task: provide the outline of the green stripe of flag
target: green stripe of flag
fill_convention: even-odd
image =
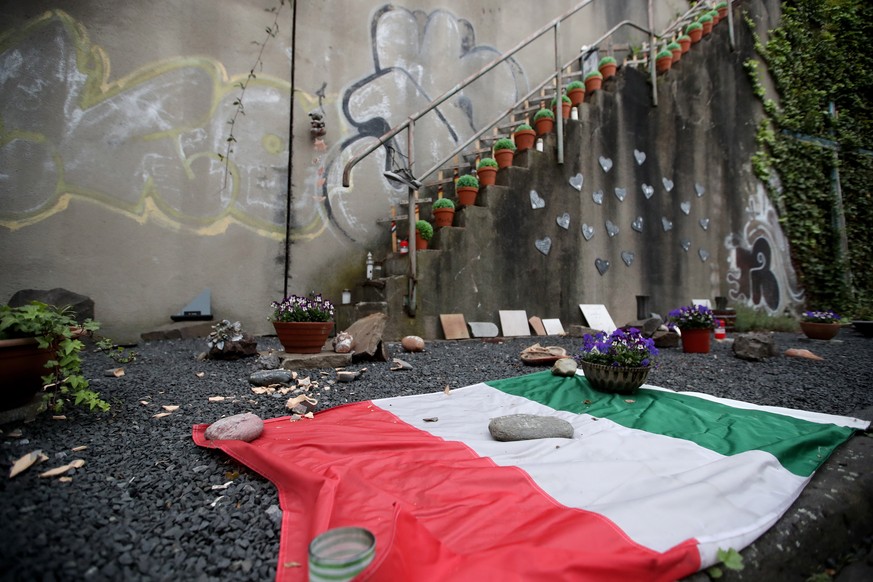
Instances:
[[[607,419],[626,427],[690,441],[711,450],[727,456],[754,450],[766,451],[775,456],[784,468],[799,476],[809,477],[829,456],[835,448],[852,436],[854,429],[828,424],[821,424],[759,410],[741,409],[697,397],[643,388],[631,396],[596,392],[582,375],[570,378],[558,377],[546,371],[486,383],[506,393],[524,397],[555,409]]]

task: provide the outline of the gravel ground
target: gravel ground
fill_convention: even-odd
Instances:
[[[0,455],[0,580],[273,580],[280,530],[277,493],[272,484],[217,451],[198,448],[191,439],[191,425],[212,422],[223,416],[251,411],[265,419],[285,415],[283,398],[253,395],[247,378],[255,368],[254,358],[234,362],[198,361],[197,354],[206,350],[203,339],[150,342],[137,347],[138,360],[123,366],[126,374],[121,378],[104,377],[104,370],[119,366],[100,352],[85,355],[85,373],[112,408],[107,414],[68,411],[66,420],[54,420],[47,414],[30,423],[14,423],[2,427]],[[662,350],[659,367],[650,374],[649,383],[673,389],[696,391],[757,403],[848,415],[873,405],[873,384],[868,373],[873,366],[873,342],[846,327],[833,342],[809,341],[795,334],[775,334],[780,352],[789,347],[807,348],[824,358],[824,362],[778,356],[760,364],[735,359],[728,343],[716,343],[711,354],[684,354],[678,349]],[[575,354],[581,341],[573,338],[519,338],[496,343],[477,340],[428,342],[424,353],[404,353],[398,343],[388,345],[389,354],[410,363],[414,369],[390,372],[391,362],[363,362],[354,368],[368,368],[354,383],[336,383],[334,369],[300,371],[315,382],[319,409],[363,399],[432,392],[540,370],[520,363],[519,352],[534,343],[561,346]],[[11,479],[7,478],[14,459],[39,448],[50,460]],[[65,483],[55,478],[39,478],[39,472],[80,458],[87,462]],[[259,350],[280,349],[276,338],[258,338]],[[153,417],[173,405],[180,407],[165,417]],[[209,396],[225,396],[224,402],[209,402]],[[226,489],[212,488],[233,481]]]

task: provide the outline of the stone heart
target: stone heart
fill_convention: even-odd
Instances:
[[[530,197],[531,205],[533,209],[540,209],[545,207],[545,200],[540,196],[536,190],[530,190]]]
[[[682,239],[680,242],[682,249],[687,252],[690,248],[691,244],[691,241],[686,239]]]
[[[592,198],[595,204],[601,205],[603,203],[603,199],[604,195],[602,190],[598,190],[592,193]]]
[[[673,227],[673,223],[665,217],[662,217],[662,226],[664,231],[666,232],[672,229]]]
[[[710,219],[708,218],[704,218],[699,220],[700,227],[704,230],[708,230],[709,225],[710,223]]]
[[[705,263],[710,256],[709,252],[706,250],[701,248],[698,252],[700,259]]]
[[[654,187],[650,185],[644,183],[643,185],[642,183],[642,190],[644,194],[646,199],[650,199],[653,196],[654,192]]]
[[[610,266],[610,261],[598,258],[595,261],[595,265],[597,269],[601,276],[605,274],[608,270]]]
[[[535,243],[536,248],[544,255],[548,255],[550,250],[551,244],[551,240],[548,236],[543,239],[537,239]]]
[[[581,191],[584,180],[582,173],[578,173],[569,179],[569,184],[578,191],[582,192]]]
[[[663,185],[665,189],[668,193],[673,189],[674,185],[673,181],[663,176],[662,181]]]
[[[616,236],[619,232],[619,227],[609,220],[606,220],[605,225],[606,230],[609,236],[612,237]]]
[[[636,161],[638,165],[642,165],[645,161],[646,160],[646,156],[645,152],[634,149],[634,156]]]
[[[569,213],[565,213],[557,217],[556,220],[557,223],[561,228],[568,229],[570,224],[570,217]]]
[[[624,263],[629,267],[633,263],[635,256],[634,252],[630,251],[622,251],[621,256]]]
[[[643,216],[639,216],[633,221],[632,226],[633,230],[634,230],[641,233],[643,230]]]
[[[691,205],[690,201],[683,201],[680,205],[681,210],[684,214],[689,215],[691,209]]]
[[[698,197],[702,197],[704,193],[705,189],[704,188],[701,184],[697,183],[695,183],[695,190],[696,192]]]
[[[611,159],[601,156],[600,155],[599,160],[600,165],[604,171],[608,173],[611,169],[613,167],[613,163]]]
[[[582,234],[586,241],[591,239],[595,233],[594,228],[587,224],[583,224],[581,228]]]
[[[626,196],[627,192],[625,188],[620,188],[618,187],[613,190],[617,199],[621,202],[623,202]]]

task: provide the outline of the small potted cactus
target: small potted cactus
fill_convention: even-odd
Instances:
[[[551,110],[542,107],[534,116],[534,127],[535,125],[537,135],[543,135],[549,133],[553,130],[555,116]]]
[[[432,224],[424,220],[419,220],[415,223],[416,235],[416,250],[427,250],[429,241],[432,239],[434,233]]]
[[[702,25],[702,31],[703,37],[711,33],[713,25],[713,21],[711,16],[707,13],[706,13],[697,20]]]
[[[571,106],[577,106],[584,102],[585,88],[583,81],[576,80],[569,83],[566,88],[566,92],[571,101]]]
[[[682,54],[689,52],[692,41],[691,37],[687,34],[683,34],[677,38],[676,42],[680,45]]]
[[[524,151],[533,147],[536,139],[536,133],[529,124],[523,123],[516,127],[513,137],[515,143],[518,151]]]
[[[682,52],[682,46],[676,42],[671,42],[666,47],[672,54],[672,64],[676,64],[680,60]]]
[[[460,176],[456,183],[456,194],[460,205],[465,206],[474,206],[479,187],[479,179],[471,174],[466,174],[461,176]]]
[[[658,52],[656,59],[656,72],[660,74],[667,73],[665,72],[669,71],[672,65],[673,53],[665,48]]]
[[[493,158],[487,157],[480,160],[477,165],[477,169],[478,183],[475,187],[494,185],[496,181],[496,175],[498,167],[497,161]]]
[[[561,96],[561,104],[562,102],[561,114],[563,119],[569,119],[570,115],[570,110],[572,106],[571,100],[566,94]],[[553,112],[557,113],[557,99],[553,98],[551,102],[551,107]]]
[[[696,44],[701,40],[703,33],[703,28],[701,22],[692,22],[687,26],[686,30],[686,34],[691,38],[692,44]]]
[[[499,168],[505,168],[511,166],[516,148],[515,142],[511,139],[507,138],[499,138],[494,144],[493,148],[494,154],[494,158],[497,162]]]
[[[432,210],[434,218],[435,227],[445,227],[452,226],[455,210],[455,206],[452,200],[445,198],[439,198],[432,204]]]
[[[615,58],[611,56],[605,56],[600,59],[598,66],[599,72],[601,73],[603,80],[607,80],[616,74],[617,62]]]
[[[602,85],[603,75],[598,71],[592,71],[585,75],[584,80],[585,85],[586,89],[586,93],[589,94],[600,89]]]

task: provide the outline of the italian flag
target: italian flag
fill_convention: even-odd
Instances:
[[[678,393],[646,385],[631,397],[595,392],[581,374],[567,379],[546,371],[432,394],[367,401],[334,408],[295,422],[286,417],[267,420],[263,435],[253,442],[205,440],[205,425],[194,426],[193,437],[198,446],[217,447],[277,485],[284,515],[276,580],[307,580],[307,545],[317,535],[338,526],[367,527],[376,537],[376,557],[360,579],[385,581],[580,580],[676,580],[716,563],[718,549],[742,549],[773,525],[798,496],[815,471],[842,442],[869,423],[857,419],[755,405],[689,393]],[[497,442],[487,429],[492,418],[513,414],[550,415],[570,421],[575,438]]]

